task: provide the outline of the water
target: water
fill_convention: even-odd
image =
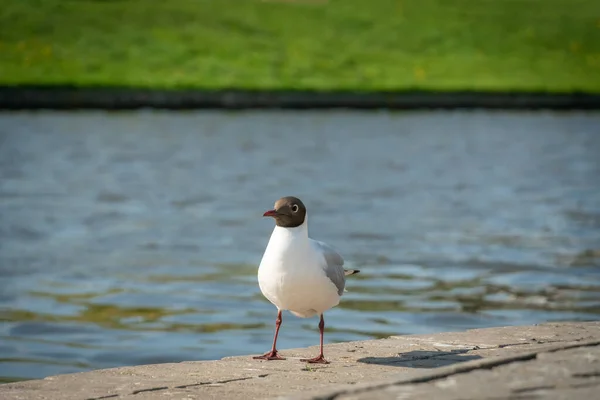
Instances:
[[[367,113],[343,112],[256,112],[0,113],[0,376],[5,381],[124,365],[205,359],[264,352],[270,346],[276,309],[260,296],[255,273],[274,221],[260,216],[282,195],[298,195],[309,207],[311,235],[336,247],[344,255],[348,267],[363,270],[350,280],[342,305],[326,314],[327,343],[400,335],[560,320],[591,320],[600,318],[600,114],[452,112]],[[318,344],[317,319],[300,319],[285,314],[279,343],[283,349]]]

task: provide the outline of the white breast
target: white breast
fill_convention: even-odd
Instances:
[[[340,297],[335,285],[326,275],[323,266],[325,262],[324,256],[318,252],[310,245],[305,221],[299,228],[288,228],[276,227],[268,244],[259,267],[258,278],[260,288],[265,297],[280,310],[288,310],[301,317],[309,317],[323,312],[339,304]]]

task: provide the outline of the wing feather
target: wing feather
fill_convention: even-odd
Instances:
[[[338,294],[341,296],[343,294],[345,286],[345,271],[343,267],[344,261],[340,254],[335,251],[332,247],[325,243],[310,239],[317,250],[318,250],[323,254],[325,261],[323,268],[327,276],[335,285],[338,290]]]

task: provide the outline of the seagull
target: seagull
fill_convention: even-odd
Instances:
[[[287,310],[298,317],[305,318],[320,315],[319,329],[320,333],[320,354],[315,358],[301,359],[302,362],[328,364],[323,353],[324,322],[323,313],[327,310],[338,305],[345,288],[345,277],[360,272],[356,270],[347,270],[343,268],[344,260],[332,247],[325,243],[309,238],[308,233],[306,207],[298,197],[288,196],[275,201],[274,209],[265,212],[262,216],[274,218],[276,224],[265,251],[258,270],[258,282],[262,293],[278,310],[272,347],[270,351],[253,359],[272,360],[285,360],[276,349],[277,338],[282,321],[282,311]]]

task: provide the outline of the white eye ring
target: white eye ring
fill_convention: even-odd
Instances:
[[[292,212],[296,213],[299,209],[298,205],[297,204],[293,204],[291,208]]]

